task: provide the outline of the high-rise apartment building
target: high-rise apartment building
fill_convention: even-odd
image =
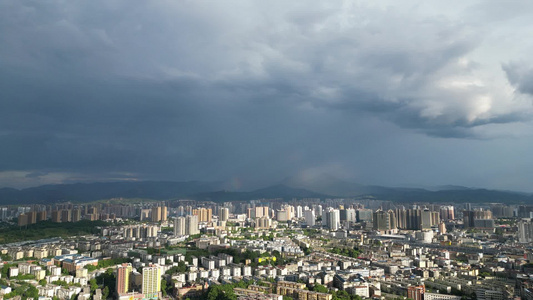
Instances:
[[[185,214],[185,209],[181,204],[177,209],[177,215],[180,216],[184,216]]]
[[[372,222],[373,218],[373,211],[370,209],[360,209],[356,210],[356,218],[357,222]]]
[[[160,222],[162,219],[162,207],[160,206],[156,206],[158,207],[153,207],[151,211],[151,221],[154,222]]]
[[[20,214],[18,217],[18,226],[24,226],[28,225],[28,219],[29,219],[27,214]]]
[[[285,209],[281,209],[276,211],[276,217],[277,221],[284,222],[286,222],[288,219],[288,214],[286,210]]]
[[[28,217],[28,224],[35,224],[37,221],[37,212],[35,211],[31,211],[27,213]]]
[[[430,210],[429,209],[425,209],[421,211],[421,229],[430,229],[432,226],[432,215]]]
[[[272,219],[266,216],[262,216],[264,217],[256,218],[255,223],[255,227],[257,228],[268,229],[272,227]]]
[[[47,211],[41,211],[37,213],[37,222],[43,221],[47,220]]]
[[[198,221],[201,222],[211,222],[212,220],[212,209],[210,208],[200,208],[198,209],[194,209],[192,212],[192,214],[198,216]]]
[[[189,215],[185,217],[185,234],[188,235],[195,235],[201,233],[199,232],[198,223],[198,216],[194,215]]]
[[[404,229],[408,228],[407,227],[407,210],[406,210],[403,208],[399,209],[395,209],[394,212],[396,218],[397,224],[397,228]]]
[[[117,293],[119,296],[122,294],[128,293],[130,285],[130,275],[132,271],[132,265],[128,263],[127,265],[126,263],[119,266],[118,265],[117,270],[116,285]]]
[[[304,211],[304,216],[306,224],[310,227],[315,226],[315,219],[316,221],[315,212],[312,210],[308,210]]]
[[[72,222],[72,217],[71,210],[69,209],[65,209],[61,211],[61,222]]]
[[[493,212],[493,217],[498,218],[506,218],[513,217],[513,209],[510,207],[506,205],[502,204],[496,204],[491,207],[492,214]]]
[[[445,234],[447,232],[445,223],[443,222],[442,222],[438,224],[438,230],[439,234]]]
[[[53,222],[60,223],[61,221],[61,210],[53,210],[52,213],[51,217],[52,221]]]
[[[259,218],[265,216],[270,217],[269,211],[269,207],[265,206],[259,206],[257,207],[252,207],[247,209],[247,217],[252,219]]]
[[[323,208],[322,205],[317,205],[316,208],[315,212],[317,216],[318,217],[322,217],[323,212]]]
[[[492,220],[492,212],[487,210],[466,210],[464,211],[463,212],[463,220],[464,226],[465,228],[469,228],[476,227],[476,220]]]
[[[296,208],[295,213],[295,217],[298,218],[298,219],[303,217],[303,210],[302,206],[298,205]]]
[[[186,235],[186,218],[184,217],[177,217],[174,221],[174,235],[177,236],[181,236]]]
[[[159,297],[159,293],[161,289],[161,269],[158,265],[150,265],[142,269],[142,293],[147,298],[151,299]]]
[[[0,207],[0,220],[4,221],[5,220],[7,219],[8,213],[8,208],[6,207]]]
[[[425,286],[423,285],[419,285],[421,286],[409,286],[408,289],[407,298],[415,300],[424,300]]]
[[[328,212],[328,226],[329,230],[334,231],[338,230],[340,227],[340,211],[337,209],[333,209]]]
[[[167,220],[168,213],[167,206],[162,206],[161,211],[161,220],[162,222],[166,222]]]
[[[345,208],[347,209],[340,210],[340,221],[355,222],[356,222],[356,213],[355,209],[351,208]]]
[[[421,228],[421,210],[419,209],[408,209],[406,212],[406,217],[407,221],[406,226],[408,226],[404,229],[416,230],[420,230]]]
[[[229,208],[228,208],[222,207],[224,208],[220,208],[219,213],[219,221],[227,221],[229,218]]]
[[[395,214],[393,210],[386,211],[379,209],[373,214],[373,229],[376,230],[381,231],[385,231],[398,228],[397,227],[397,223]]]
[[[256,207],[255,210],[255,217],[258,218],[265,216],[268,217],[268,207]]]
[[[448,205],[449,206],[444,206],[440,207],[440,218],[444,221],[454,220],[455,218],[454,210],[454,206]]]
[[[435,211],[431,211],[431,227],[437,226],[440,222],[440,216],[439,212]]]
[[[529,220],[523,220],[519,222],[518,223],[518,239],[519,243],[528,243],[533,242],[533,223]]]
[[[81,221],[81,209],[76,209],[72,210],[72,222],[77,222]]]

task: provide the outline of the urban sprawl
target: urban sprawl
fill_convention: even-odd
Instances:
[[[523,205],[485,204],[400,204],[372,199],[267,199],[221,203],[186,200],[132,203],[113,201],[84,204],[67,203],[0,207],[0,252],[1,256],[0,299],[51,299],[91,300],[112,299],[129,300],[152,299],[267,300],[339,300],[376,299],[450,300],[469,299],[533,299],[533,206]]]

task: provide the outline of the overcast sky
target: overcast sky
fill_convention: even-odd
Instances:
[[[50,183],[119,180],[226,180],[236,190],[273,184],[288,176],[327,174],[365,184],[425,186],[451,184],[500,189],[533,191],[533,1],[123,1],[14,1],[0,1],[0,185],[20,188]]]

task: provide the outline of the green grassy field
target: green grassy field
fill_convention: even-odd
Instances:
[[[97,226],[107,226],[108,223],[101,221],[93,221],[81,220],[83,221],[72,223],[54,223],[50,221],[45,221],[30,225],[20,227],[18,226],[0,227],[0,244],[43,239],[57,237],[66,237],[93,234],[98,232]]]

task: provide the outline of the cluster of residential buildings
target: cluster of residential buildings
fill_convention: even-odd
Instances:
[[[174,297],[191,298],[205,295],[211,285],[228,284],[242,281],[253,282],[248,288],[234,289],[240,299],[278,299],[283,296],[305,300],[331,300],[334,293],[341,291],[364,298],[399,298],[456,300],[462,298],[492,299],[533,299],[533,264],[529,264],[533,256],[533,207],[525,205],[512,207],[500,204],[462,205],[413,204],[408,206],[373,200],[319,199],[297,199],[287,202],[280,199],[222,203],[185,201],[128,205],[106,204],[83,205],[65,204],[0,209],[6,221],[17,216],[19,225],[48,220],[55,222],[73,222],[80,219],[109,220],[108,226],[99,227],[99,234],[73,238],[21,243],[0,246],[0,252],[10,265],[6,280],[11,284],[0,290],[0,294],[9,294],[9,288],[19,280],[34,282],[43,298],[102,297],[102,291],[87,290],[88,281],[102,274],[106,269],[98,269],[99,263],[109,259],[121,259],[130,261],[112,266],[117,288],[109,296],[121,299],[153,299],[163,297],[161,280],[165,280],[170,287],[167,292]],[[240,259],[244,253],[256,253],[255,259]],[[324,286],[328,293],[315,291],[316,286]]]

